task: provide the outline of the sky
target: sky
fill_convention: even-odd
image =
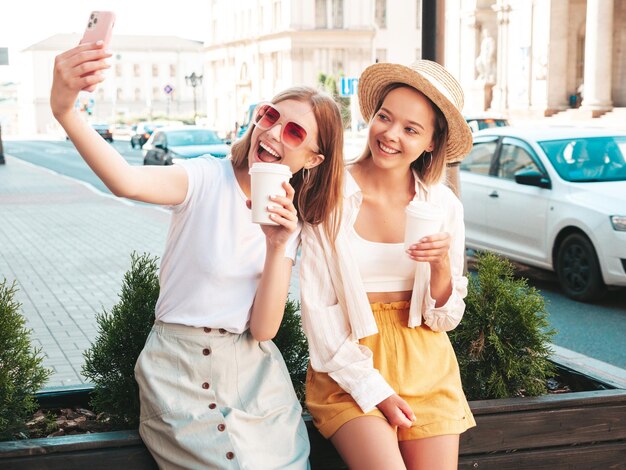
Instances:
[[[14,78],[19,51],[24,49],[55,34],[64,33],[83,33],[91,10],[111,10],[117,14],[113,34],[162,35],[174,35],[188,39],[205,40],[209,18],[209,10],[210,0],[182,0],[164,1],[116,0],[101,1],[85,0],[58,0],[54,1],[30,0],[4,0],[0,9],[0,47],[9,47],[9,66],[0,66],[0,81]]]

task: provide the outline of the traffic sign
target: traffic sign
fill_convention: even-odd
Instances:
[[[174,89],[172,85],[166,84],[163,89],[165,93],[169,95],[170,94],[172,93]]]
[[[358,83],[359,79],[357,78],[342,77],[340,83],[340,96],[351,96],[357,93]]]

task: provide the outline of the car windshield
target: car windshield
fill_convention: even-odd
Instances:
[[[218,136],[216,132],[212,130],[200,129],[194,130],[182,130],[169,132],[167,135],[168,143],[171,146],[203,145],[221,144],[222,140]]]
[[[538,142],[560,176],[564,180],[572,182],[593,182],[622,181],[626,180],[626,136],[613,136],[609,137],[577,138]]]

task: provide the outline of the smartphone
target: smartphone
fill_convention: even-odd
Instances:
[[[111,11],[91,11],[89,19],[85,31],[80,43],[93,42],[100,40],[104,41],[104,49],[108,48],[112,35],[112,31],[115,21],[115,13]]]

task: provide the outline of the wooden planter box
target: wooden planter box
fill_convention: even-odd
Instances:
[[[626,387],[616,385],[597,376],[592,378],[557,363],[560,373],[574,390],[584,388],[589,391],[584,391],[538,397],[475,401],[469,402],[478,425],[462,435],[459,463],[459,469],[479,469],[593,468],[621,468],[626,454]],[[155,464],[136,431],[113,432],[17,441],[0,442],[0,469],[80,469],[101,470],[113,468],[157,469]],[[308,418],[306,422],[311,442],[311,465],[313,469],[337,469],[346,468],[330,443],[320,436]],[[37,396],[42,406],[50,408],[87,401],[89,389],[64,390]]]

